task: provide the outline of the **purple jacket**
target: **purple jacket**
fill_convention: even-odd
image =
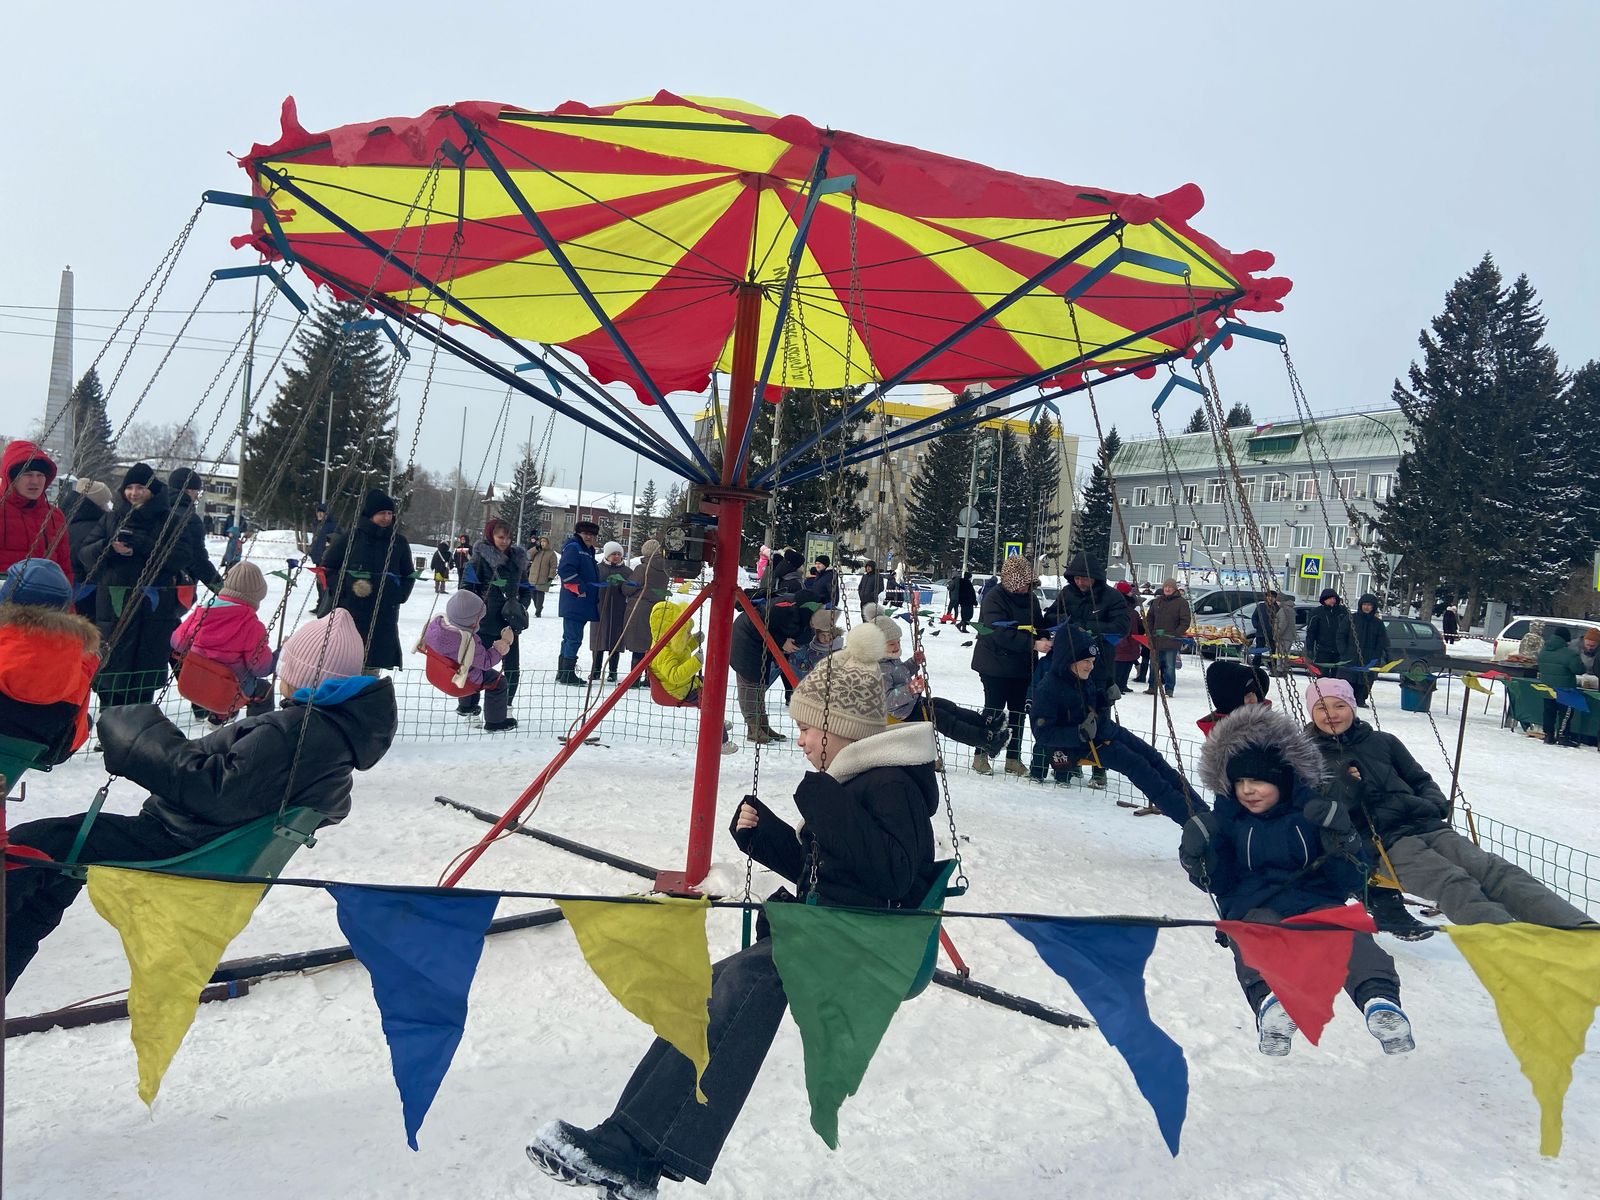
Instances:
[[[478,639],[474,631],[463,631],[449,624],[443,615],[436,615],[424,630],[423,642],[426,647],[458,664],[462,662],[462,647],[464,641],[470,658],[467,679],[471,684],[483,684],[486,673],[496,670],[501,661],[501,654]]]

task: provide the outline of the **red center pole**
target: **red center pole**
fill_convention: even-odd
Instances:
[[[726,711],[731,633],[735,607],[745,496],[739,493],[746,472],[734,470],[738,439],[742,437],[754,402],[755,369],[762,294],[759,284],[747,283],[738,286],[731,381],[724,427],[722,489],[707,489],[707,495],[717,503],[711,600],[704,645],[705,664],[686,864],[683,873],[662,872],[657,881],[658,890],[685,891],[700,883],[709,869],[717,821],[717,803],[722,741],[722,714]]]

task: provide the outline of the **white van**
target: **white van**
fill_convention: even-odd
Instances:
[[[1542,621],[1546,627],[1559,626],[1566,628],[1571,636],[1572,642],[1575,646],[1589,628],[1600,631],[1600,623],[1574,618],[1557,618],[1526,615],[1515,616],[1494,641],[1493,657],[1495,661],[1505,661],[1517,653],[1521,640],[1531,629],[1533,621]]]

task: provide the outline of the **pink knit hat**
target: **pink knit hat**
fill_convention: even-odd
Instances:
[[[278,666],[278,678],[293,689],[314,688],[331,679],[355,676],[362,672],[364,663],[364,643],[349,612],[342,608],[335,608],[329,615],[300,626],[283,644]]]
[[[1352,685],[1345,680],[1328,677],[1313,678],[1308,684],[1304,694],[1305,707],[1309,711],[1314,708],[1318,701],[1323,699],[1340,701],[1352,709],[1356,708],[1356,698]]]

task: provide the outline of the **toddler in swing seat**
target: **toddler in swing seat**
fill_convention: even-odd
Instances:
[[[499,639],[486,646],[477,635],[478,627],[486,612],[485,600],[474,592],[462,589],[450,597],[443,614],[434,616],[425,628],[419,649],[426,647],[457,665],[453,680],[457,687],[478,686],[483,694],[484,730],[489,733],[516,729],[517,721],[508,716],[509,698],[503,675],[497,668],[516,635],[509,626],[502,628]]]
[[[874,624],[885,636],[885,651],[879,665],[885,688],[888,716],[891,723],[926,720],[930,709],[933,723],[940,734],[994,758],[1002,754],[1010,739],[1010,728],[1003,710],[990,710],[987,715],[963,708],[942,697],[924,700],[928,688],[922,651],[902,661],[902,625],[872,602],[862,607],[863,620]]]
[[[270,648],[268,634],[256,611],[268,593],[265,579],[256,564],[242,560],[229,568],[218,594],[206,603],[192,608],[170,639],[171,649],[180,659],[192,653],[230,669],[238,680],[240,693],[254,705],[270,699],[273,685],[265,677],[273,671],[276,656]],[[207,720],[213,725],[223,725],[229,719],[227,714],[210,713]]]
[[[1241,707],[1216,725],[1201,752],[1201,782],[1215,793],[1215,809],[1194,815],[1184,826],[1178,858],[1194,884],[1214,896],[1222,919],[1268,922],[1342,905],[1365,892],[1368,865],[1362,840],[1355,832],[1339,777],[1322,790],[1322,758],[1316,746],[1293,720],[1260,705]],[[1386,1055],[1414,1049],[1410,1024],[1400,1006],[1400,985],[1394,962],[1369,933],[1353,934],[1344,987]],[[1259,972],[1248,966],[1234,944],[1236,974],[1255,1015],[1261,1054],[1287,1056],[1297,1027]]]
[[[824,659],[842,645],[838,623],[838,613],[836,609],[819,607],[811,615],[809,625],[812,632],[812,638],[787,656],[790,665],[795,673],[797,681],[804,678]]]
[[[46,749],[38,761],[42,767],[62,763],[87,740],[89,729],[88,705],[91,682],[99,666],[100,633],[94,623],[72,611],[73,587],[60,567],[49,559],[31,558],[13,563],[0,586],[0,735],[43,745]]]
[[[661,648],[646,668],[663,690],[687,707],[698,707],[703,684],[703,665],[699,652],[702,634],[691,631],[685,622]],[[660,600],[652,606],[649,613],[649,631],[652,645],[659,642],[681,613],[683,608],[670,600]],[[739,747],[731,739],[731,724],[725,720],[722,738],[722,751],[724,755],[736,753]]]

